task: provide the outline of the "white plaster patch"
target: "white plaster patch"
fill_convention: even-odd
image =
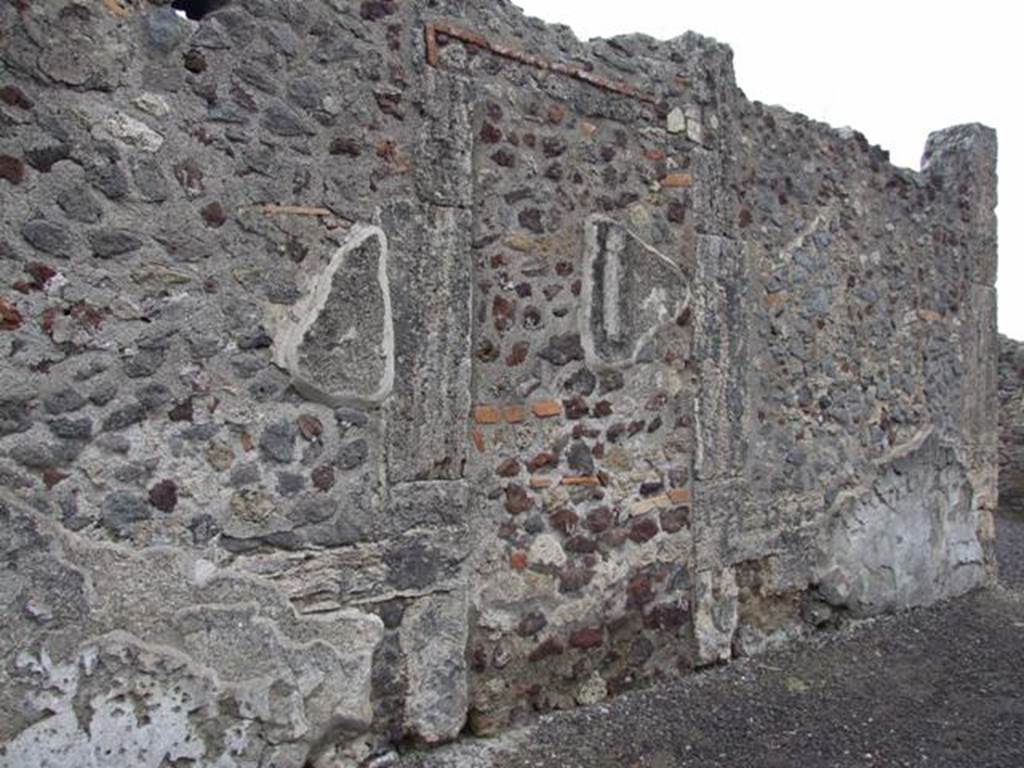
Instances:
[[[600,215],[592,215],[586,222],[583,280],[581,295],[582,310],[579,314],[581,341],[587,363],[590,367],[619,368],[634,365],[655,336],[674,321],[690,304],[691,292],[683,271],[669,258],[614,220]]]
[[[352,228],[349,237],[333,256],[329,264],[314,280],[309,290],[289,314],[275,340],[275,362],[290,372],[297,389],[307,397],[334,407],[342,405],[371,405],[381,402],[390,394],[394,383],[394,334],[389,282],[387,270],[388,248],[387,238],[379,226],[357,225]],[[345,268],[349,256],[372,238],[377,239],[379,247],[375,279],[381,307],[374,338],[364,338],[354,324],[366,319],[359,314],[361,308],[347,309],[350,314],[343,330],[339,330],[330,355],[339,359],[311,361],[304,359],[303,350],[312,330],[325,311],[330,311],[332,304],[344,306],[349,297],[338,296],[334,278],[338,271]],[[309,366],[324,365],[344,366],[343,356],[352,358],[353,375],[342,381],[329,381]],[[374,370],[361,377],[358,368],[370,360],[372,368],[380,367],[376,381],[363,380],[373,378]]]

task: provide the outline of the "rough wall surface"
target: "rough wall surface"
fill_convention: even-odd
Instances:
[[[973,124],[931,135],[921,173],[895,168],[860,136],[746,100],[734,82],[729,48],[691,33],[663,43],[637,35],[584,44],[499,2],[356,0],[237,0],[194,22],[157,2],[21,1],[0,5],[0,345],[0,501],[5,634],[0,641],[0,765],[288,766],[345,764],[400,743],[440,743],[464,730],[490,734],[533,712],[582,704],[810,632],[841,614],[868,615],[963,593],[989,578],[996,475],[995,133]]]
[[[1019,515],[1024,514],[1024,388],[1021,383],[1024,378],[1024,343],[1000,335],[999,340],[999,380],[998,387],[999,409],[999,507],[1001,511]]]

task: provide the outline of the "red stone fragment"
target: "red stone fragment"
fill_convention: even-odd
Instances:
[[[535,635],[543,629],[548,623],[546,618],[543,613],[536,611],[523,616],[519,623],[516,631],[520,636],[525,637]]]
[[[655,595],[651,585],[650,580],[647,576],[641,575],[631,579],[627,586],[627,607],[632,608],[638,608],[650,602],[654,599]]]
[[[525,361],[527,357],[529,349],[529,342],[517,342],[513,345],[511,353],[506,358],[506,365],[510,367],[514,367],[519,365]]]
[[[591,511],[588,515],[586,521],[586,526],[592,533],[600,533],[608,529],[612,521],[612,512],[609,507],[605,506]]]
[[[33,103],[20,88],[14,85],[8,85],[0,88],[0,100],[10,106],[14,106],[26,110],[32,109]]]
[[[574,511],[567,507],[560,507],[552,513],[549,517],[551,525],[562,533],[567,534],[577,526],[579,522],[579,515]]]
[[[673,631],[682,627],[687,621],[688,613],[686,609],[677,605],[665,603],[653,606],[649,613],[643,618],[646,628],[665,631]]]
[[[59,309],[56,307],[48,307],[42,314],[40,322],[40,325],[44,332],[52,337],[53,325],[56,318],[59,313]]]
[[[689,508],[684,506],[681,506],[661,511],[660,516],[660,522],[662,530],[669,534],[678,532],[689,524]]]
[[[56,485],[68,477],[68,475],[53,467],[48,467],[42,471],[42,479],[48,490],[53,488]]]
[[[228,217],[222,203],[215,201],[209,204],[202,209],[202,215],[205,222],[209,227],[217,228],[223,225]]]
[[[0,154],[0,178],[4,179],[13,185],[19,185],[25,178],[25,165],[23,161],[18,158],[4,154]]]
[[[528,561],[526,553],[520,550],[517,550],[511,554],[509,561],[510,567],[514,570],[524,570],[527,566]]]
[[[22,323],[22,317],[19,311],[4,298],[0,298],[0,330],[7,331],[13,331],[20,327]]]
[[[550,452],[541,452],[536,455],[527,462],[527,467],[531,473],[536,472],[543,468],[557,465],[558,461],[558,457]]]
[[[589,414],[589,407],[586,400],[580,395],[574,395],[573,397],[563,400],[564,409],[566,418],[572,420],[576,420],[584,417]]]
[[[505,508],[510,514],[515,515],[528,511],[532,506],[532,500],[524,487],[518,484],[512,483],[505,488]]]
[[[499,331],[505,331],[515,319],[515,314],[516,302],[497,294],[494,298],[492,308],[492,315],[495,328]]]
[[[492,144],[497,143],[501,140],[502,136],[501,130],[492,124],[484,120],[480,130],[479,137],[482,142]]]
[[[323,426],[319,419],[312,415],[308,414],[300,414],[296,421],[300,432],[306,440],[313,441],[320,437],[323,431]]]
[[[561,571],[559,575],[560,582],[559,587],[560,592],[565,593],[570,593],[578,591],[588,584],[589,584],[593,577],[593,571],[583,567],[569,566]]]
[[[33,262],[25,266],[24,271],[33,278],[32,287],[38,290],[43,289],[48,281],[57,274],[56,270],[45,264]]]
[[[514,458],[507,458],[499,463],[495,471],[500,477],[511,477],[517,475],[520,470],[520,463]]]
[[[331,489],[335,483],[335,474],[333,468],[328,465],[322,465],[313,470],[311,476],[313,484],[320,492],[325,492]]]
[[[486,450],[485,440],[483,434],[479,429],[474,427],[470,432],[471,439],[476,449],[480,453],[484,453]]]
[[[632,525],[629,534],[629,539],[636,543],[643,543],[653,538],[659,531],[658,525],[653,518],[647,517],[635,521]]]
[[[564,548],[567,552],[571,552],[579,554],[583,554],[595,552],[597,548],[597,543],[591,538],[581,535],[574,535],[565,541]]]
[[[556,638],[549,638],[537,646],[528,656],[528,661],[533,662],[537,662],[556,655],[561,655],[564,651],[564,647],[560,640]]]
[[[82,300],[71,307],[70,315],[84,324],[89,326],[95,330],[100,328],[104,319],[103,310]]]
[[[594,648],[600,646],[604,643],[604,633],[603,628],[599,626],[583,628],[575,631],[570,634],[569,643],[571,647],[583,650]]]

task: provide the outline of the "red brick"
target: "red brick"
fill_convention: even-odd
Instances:
[[[519,423],[525,420],[526,416],[526,411],[521,405],[509,405],[504,407],[503,412],[504,418],[506,422],[512,424]]]
[[[588,475],[586,476],[566,476],[562,478],[562,484],[569,486],[597,486],[601,484],[598,476]]]
[[[686,188],[692,186],[693,181],[692,174],[681,172],[667,174],[660,182],[663,188]]]
[[[500,422],[501,418],[501,412],[498,407],[491,405],[477,405],[474,409],[474,420],[479,424],[495,424]]]
[[[539,418],[547,418],[561,415],[562,411],[561,404],[555,400],[545,400],[533,403],[532,410],[535,416]]]
[[[470,433],[472,441],[478,452],[485,453],[486,447],[483,435],[479,429],[473,428]]]
[[[676,504],[689,504],[691,500],[691,495],[688,489],[682,488],[673,488],[668,491],[667,495],[670,501]]]

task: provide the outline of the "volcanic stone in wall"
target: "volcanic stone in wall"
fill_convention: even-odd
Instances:
[[[1024,388],[1021,384],[1024,379],[1024,344],[1001,335],[1000,339],[998,396],[999,400],[999,472],[998,483],[999,507],[1002,512],[1024,514]]]
[[[359,226],[354,229],[348,241],[341,247],[321,274],[316,277],[305,298],[295,309],[292,319],[282,331],[277,342],[278,361],[292,376],[294,386],[308,398],[333,406],[378,403],[391,391],[394,376],[393,333],[387,271],[387,241],[382,229],[370,226]]]

